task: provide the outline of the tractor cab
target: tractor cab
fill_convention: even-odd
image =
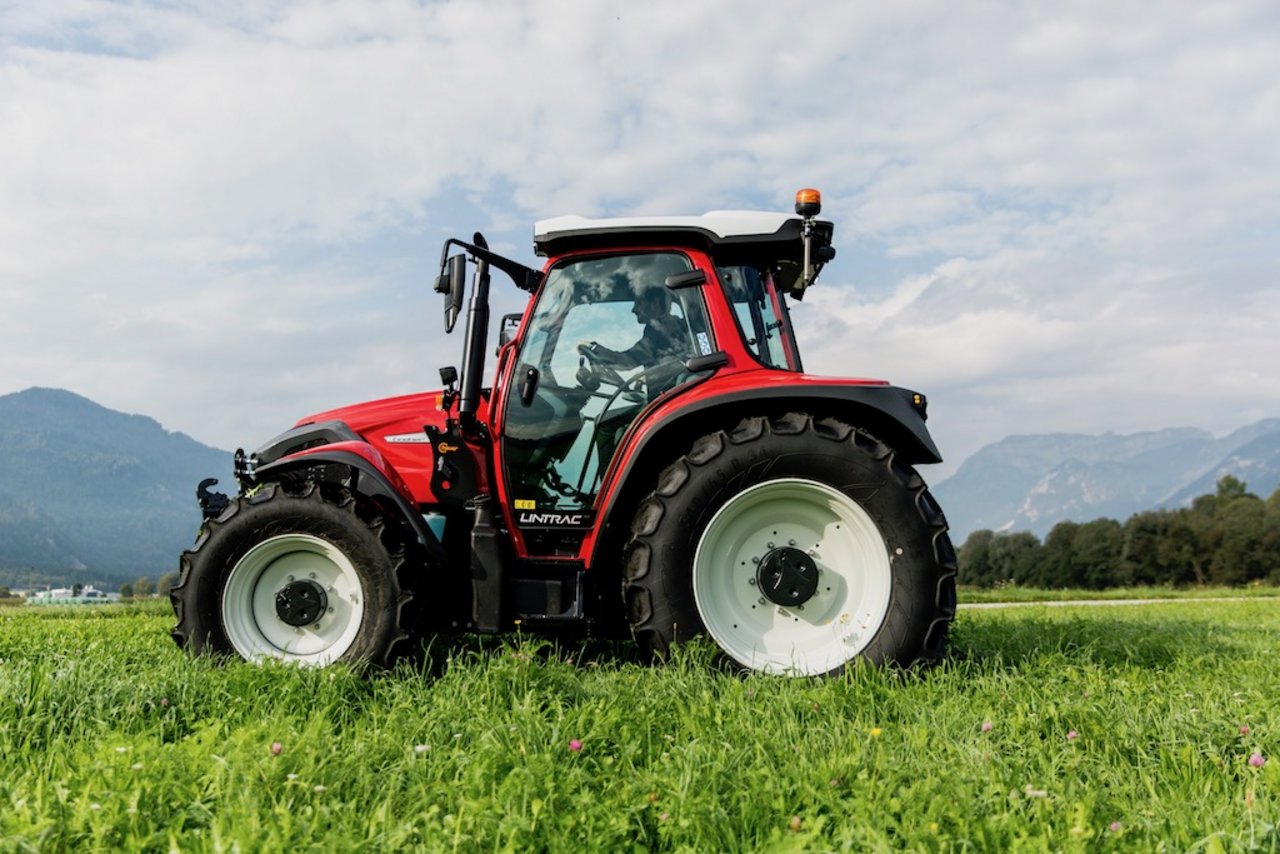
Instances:
[[[535,229],[535,250],[551,258],[511,357],[513,390],[502,398],[498,415],[506,483],[514,506],[530,511],[572,512],[591,508],[624,437],[641,416],[719,371],[766,369],[799,372],[801,367],[782,283],[799,297],[831,256],[831,223],[781,214],[715,212],[695,217],[654,217],[593,220],[570,216],[539,222]],[[806,253],[813,259],[805,272]]]

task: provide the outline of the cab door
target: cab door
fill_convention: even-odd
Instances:
[[[573,257],[552,267],[541,290],[515,357],[515,366],[503,404],[500,458],[507,496],[530,553],[571,547],[592,523],[591,513],[601,481],[624,432],[649,402],[692,378],[684,365],[690,357],[714,351],[700,288],[666,289],[667,278],[692,270],[690,259],[680,252],[649,251]]]

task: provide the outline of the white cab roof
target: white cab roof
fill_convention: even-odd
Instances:
[[[538,221],[535,225],[535,241],[539,242],[568,233],[607,231],[697,230],[723,238],[776,234],[787,220],[800,220],[796,214],[756,211],[713,211],[697,216],[646,216],[592,219],[575,215],[562,216]]]
[[[698,216],[646,216],[594,219],[577,216],[563,216],[539,221],[535,224],[534,245],[536,254],[547,255],[585,248],[642,244],[649,241],[675,241],[680,243],[726,247],[772,246],[775,254],[783,245],[795,248],[781,250],[784,255],[799,250],[804,221],[796,214],[754,211],[714,211]],[[829,236],[832,228],[830,221],[818,219],[818,228]]]

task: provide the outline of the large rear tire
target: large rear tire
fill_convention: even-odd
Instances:
[[[870,434],[839,421],[792,413],[779,418],[748,417],[732,430],[705,435],[660,475],[656,490],[638,506],[624,558],[624,597],[634,637],[652,653],[663,657],[673,645],[706,632],[734,665],[749,671],[801,676],[838,673],[856,659],[907,666],[939,659],[955,608],[956,563],[944,516],[915,471]]]
[[[281,484],[267,483],[249,497],[236,498],[216,519],[206,521],[194,547],[182,555],[180,580],[170,593],[178,623],[171,634],[179,645],[197,654],[233,654],[250,661],[276,659],[307,666],[323,666],[339,661],[387,666],[408,646],[412,595],[400,578],[405,556],[401,541],[369,507],[361,514],[354,496],[343,490],[325,491],[309,481],[286,490]]]

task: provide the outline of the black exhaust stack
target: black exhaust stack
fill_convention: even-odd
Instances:
[[[475,428],[483,376],[489,319],[489,289],[490,285],[489,262],[484,253],[476,255],[476,268],[471,301],[468,309],[464,348],[464,356],[459,404],[459,418],[464,428],[469,431]],[[484,236],[477,232],[474,236],[474,246],[487,251],[488,246]]]

